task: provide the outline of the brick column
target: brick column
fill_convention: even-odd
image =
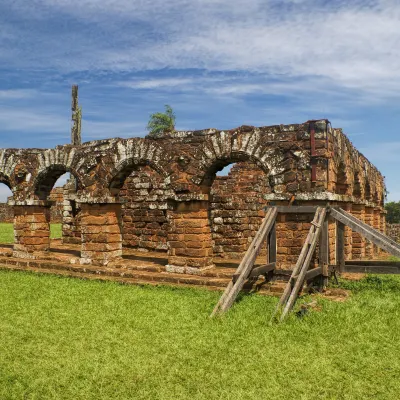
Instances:
[[[376,208],[372,211],[374,212],[373,227],[379,231],[381,231],[381,223],[380,212],[381,212],[379,208]],[[378,246],[374,245],[374,253],[377,257],[380,253],[380,250]]]
[[[80,203],[81,209],[81,236],[82,240],[81,255],[81,264],[87,264],[92,263],[106,265],[111,261],[118,259],[122,256],[121,212],[121,204],[115,203]]]
[[[50,247],[50,210],[51,202],[43,201],[36,201],[37,205],[14,205],[14,236],[15,238],[13,256],[24,258],[35,258],[34,253],[39,252],[48,251]]]
[[[352,234],[353,245],[352,246],[352,259],[361,259],[365,258],[365,240],[364,238],[361,234],[354,232]],[[353,204],[352,211],[352,213],[354,216],[362,221],[364,221],[365,210],[365,206],[363,205],[359,205]]]
[[[365,223],[371,226],[372,228],[374,225],[374,211],[372,207],[366,207],[365,210]],[[373,259],[374,257],[374,247],[373,243],[366,239],[365,244],[365,255],[367,259]]]
[[[210,222],[209,217],[209,201],[192,200],[190,201],[175,202],[169,205],[169,228],[167,237],[169,246],[167,272],[184,273],[198,274],[203,270],[213,267],[213,253]]]
[[[347,226],[345,226],[344,235],[344,244],[345,246],[344,250],[345,256],[345,260],[351,260],[352,258],[353,237],[352,230]],[[348,213],[352,213],[352,205],[351,203],[347,203],[342,205],[343,210],[347,211]]]
[[[381,209],[380,220],[380,231],[384,234],[386,235],[386,213],[382,210]],[[380,254],[387,254],[384,250],[380,249]]]

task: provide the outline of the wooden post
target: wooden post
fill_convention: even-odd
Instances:
[[[276,231],[276,224],[275,222],[268,236],[268,258],[267,262],[268,264],[272,263],[276,263],[277,253]]]
[[[340,274],[341,273],[343,273],[345,269],[345,250],[344,252],[345,244],[345,226],[342,222],[338,221],[337,220],[336,231],[336,262],[338,266]]]
[[[329,263],[329,218],[325,218],[322,228],[319,246],[319,261],[320,267],[325,268]],[[322,287],[326,287],[328,283],[328,278],[325,273],[325,277],[323,274],[322,279]]]
[[[78,103],[78,86],[73,84],[72,89],[72,101],[71,105],[72,115],[71,140],[71,144],[76,146],[81,145],[81,109]]]

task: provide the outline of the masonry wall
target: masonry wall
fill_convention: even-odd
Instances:
[[[264,198],[265,194],[271,193],[271,190],[266,173],[253,163],[247,162],[241,162],[233,165],[227,176],[217,176],[211,188],[211,196],[210,213],[214,255],[223,257],[236,258],[243,256],[259,228],[265,214],[264,209],[268,202]],[[265,253],[265,248],[261,254]]]
[[[400,243],[400,224],[388,224],[387,223],[386,228],[387,235],[397,242]]]
[[[137,248],[143,250],[167,250],[167,232],[168,228],[167,209],[167,197],[171,194],[160,175],[148,166],[145,166],[133,171],[126,180],[119,194],[120,199],[123,203],[122,207],[123,237],[123,246]]]
[[[50,194],[49,200],[54,201],[54,203],[50,209],[50,217],[52,223],[62,223],[63,205],[63,187],[57,187],[52,190]],[[13,207],[5,203],[0,203],[0,223],[9,223],[13,222],[14,214]]]
[[[0,223],[9,223],[13,222],[14,215],[13,210],[12,206],[11,208],[7,203],[0,203]]]

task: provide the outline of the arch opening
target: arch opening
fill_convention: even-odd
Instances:
[[[263,208],[267,205],[264,195],[272,193],[268,174],[253,161],[239,161],[224,166],[220,164],[214,171],[213,181],[210,188],[210,207],[209,214],[213,244],[214,259],[223,258],[239,259],[243,256],[259,228],[264,214]],[[266,256],[266,249],[262,250],[260,256]]]
[[[163,177],[165,175],[161,169],[156,165],[152,162],[148,160],[136,161],[138,160],[128,159],[121,164],[117,169],[118,171],[112,178],[109,185],[109,189],[111,194],[115,196],[118,196],[125,183],[127,179],[134,171],[139,170],[144,167],[146,167],[148,171],[152,170],[160,176]]]
[[[69,169],[62,165],[53,165],[40,173],[37,177],[35,183],[34,188],[34,192],[35,196],[40,200],[46,200],[50,197],[50,193],[57,183],[57,185],[62,185],[62,186],[68,182],[71,187],[71,190],[76,191],[81,188],[81,184],[79,180],[75,174]]]
[[[13,206],[8,205],[8,199],[13,196],[13,194],[7,181],[0,179],[0,220],[1,230],[0,241],[0,245],[6,244],[10,244],[14,242],[13,221],[14,217]]]
[[[72,244],[76,244],[81,243],[80,214],[80,206],[76,201],[76,193],[81,187],[81,183],[74,173],[62,165],[53,165],[38,175],[35,184],[35,197],[41,200],[48,200],[53,202],[50,208],[50,233],[52,239],[62,239],[63,243]]]
[[[250,163],[268,175],[270,171],[266,165],[262,163],[256,158],[244,153],[237,153],[226,159],[221,159],[215,160],[212,164],[208,166],[207,170],[203,177],[201,185],[204,187],[211,187],[217,175],[218,176],[224,176],[224,174],[227,174],[232,166],[237,163]]]
[[[143,251],[160,251],[164,252],[168,251],[167,235],[169,223],[167,214],[168,208],[168,204],[167,199],[171,197],[173,193],[166,182],[164,177],[151,163],[135,164],[131,163],[122,167],[110,183],[110,191],[114,196],[118,196],[122,204],[121,209],[121,219],[123,247]]]

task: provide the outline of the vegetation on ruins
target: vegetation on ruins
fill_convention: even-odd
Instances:
[[[151,114],[149,121],[147,125],[147,129],[150,137],[155,137],[164,134],[173,132],[175,129],[175,120],[176,118],[172,108],[166,104],[165,107],[165,112],[159,112]]]
[[[400,223],[400,201],[398,202],[390,202],[386,203],[385,208],[387,212],[386,219],[387,222],[391,224],[396,223]]]
[[[344,303],[317,297],[315,309],[301,318],[292,315],[286,323],[269,325],[267,319],[277,302],[277,298],[254,295],[245,295],[231,312],[222,318],[213,319],[207,318],[219,296],[217,292],[179,288],[130,286],[11,271],[0,271],[0,399],[7,399],[194,399],[398,399],[400,366],[400,343],[396,335],[400,330],[400,279],[396,276],[368,277],[359,282],[341,282],[342,287],[352,290],[352,294]]]

